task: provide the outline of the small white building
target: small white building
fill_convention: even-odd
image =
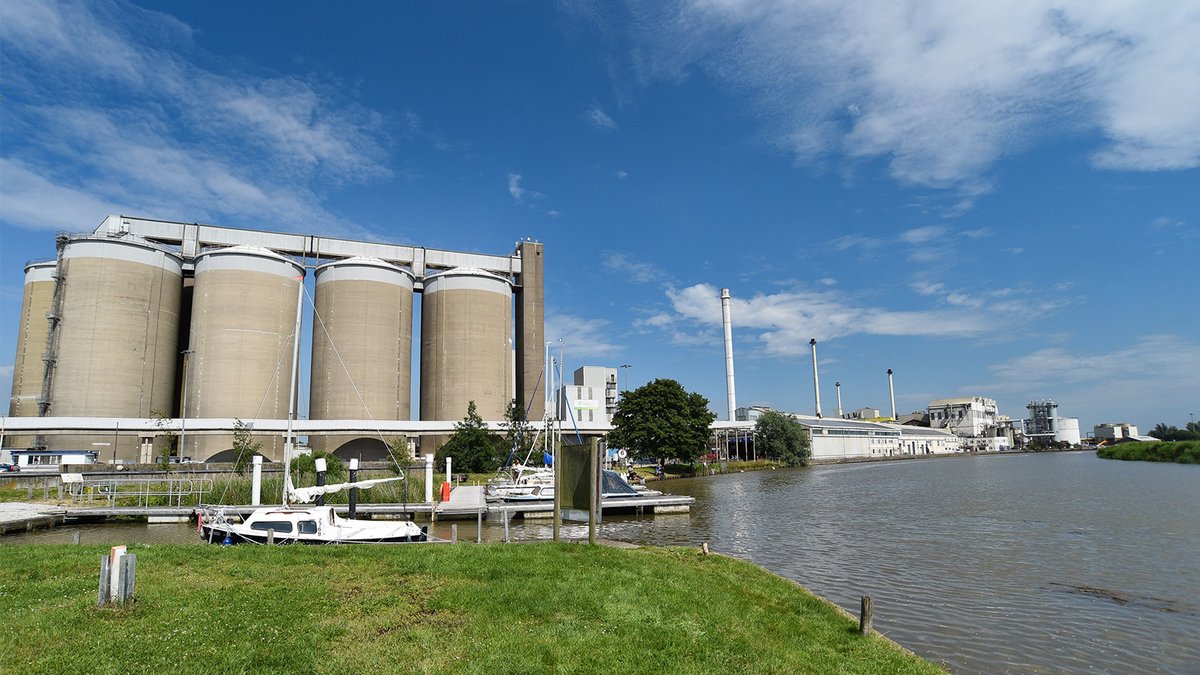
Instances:
[[[618,396],[618,372],[616,368],[596,366],[584,366],[574,371],[574,384],[561,386],[558,407],[559,418],[566,422],[573,419],[577,422],[599,422],[610,423],[616,411]]]
[[[1098,441],[1107,440],[1112,441],[1134,437],[1139,435],[1137,427],[1131,423],[1125,422],[1118,423],[1103,423],[1094,426],[1093,433],[1094,438]]]
[[[881,417],[881,411],[878,409],[868,407],[864,407],[854,411],[850,411],[843,414],[843,419],[852,420],[864,420],[877,419]]]
[[[934,400],[927,407],[930,427],[949,430],[960,436],[967,437],[983,437],[986,431],[997,426],[997,405],[995,400],[980,396],[972,396]]]

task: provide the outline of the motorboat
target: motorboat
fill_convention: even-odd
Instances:
[[[271,540],[278,544],[416,543],[429,541],[427,528],[418,526],[411,521],[374,521],[344,518],[337,515],[332,506],[273,506],[256,509],[241,523],[230,522],[222,510],[208,511],[208,520],[202,513],[198,526],[203,539],[210,542],[232,544],[247,542],[264,544]]]

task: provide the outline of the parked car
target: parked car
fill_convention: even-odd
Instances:
[[[19,466],[15,464],[0,464],[0,472],[19,472],[20,470]]]

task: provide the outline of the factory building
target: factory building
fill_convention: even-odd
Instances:
[[[1050,399],[1034,400],[1027,404],[1028,417],[1023,421],[1024,436],[1028,442],[1040,441],[1044,443],[1051,442],[1065,442],[1071,445],[1077,445],[1081,443],[1081,438],[1078,418],[1059,417],[1058,412],[1058,404]]]
[[[616,410],[618,395],[618,372],[616,368],[596,366],[584,366],[574,371],[573,384],[561,386],[558,401],[559,419],[564,420],[564,426],[571,421],[586,423],[602,422],[610,425]]]
[[[962,439],[964,447],[977,451],[1004,451],[1012,448],[1012,434],[1004,430],[995,399],[979,396],[940,399],[932,401],[927,408],[929,427],[949,430]]]
[[[1139,436],[1138,429],[1134,424],[1126,422],[1118,423],[1103,423],[1094,426],[1093,435],[1096,441],[1116,441]]]
[[[296,413],[295,361],[303,331],[311,331],[312,349],[309,388],[309,420],[438,421],[462,419],[471,400],[485,420],[500,421],[514,396],[525,403],[533,420],[543,417],[543,244],[522,240],[508,256],[465,253],[379,243],[114,216],[109,216],[92,234],[58,237],[56,259],[27,265],[9,416],[48,418],[35,434],[5,436],[3,446],[47,452],[99,451],[101,461],[145,461],[164,448],[163,434],[121,433],[118,420],[168,417],[182,438],[177,453],[197,460],[230,459],[235,420],[285,420]],[[383,450],[384,437],[316,432],[309,439],[310,446],[355,457]],[[420,411],[410,411],[416,294],[421,295]],[[256,436],[267,459],[280,459],[285,440],[278,434]],[[71,428],[86,431],[65,433],[53,426],[55,419],[71,419]],[[433,452],[437,439],[426,436],[420,451]],[[310,269],[314,275],[311,302],[304,284]],[[206,420],[188,431],[188,421]]]
[[[816,461],[834,461],[919,455],[950,454],[961,451],[961,440],[950,431],[890,423],[820,417],[783,412],[794,419],[810,434],[812,446],[812,459]],[[754,422],[745,420],[733,422],[717,422],[713,424],[712,445],[722,457],[754,459],[753,440]],[[760,413],[755,417],[772,410],[764,406],[753,406],[745,411]]]

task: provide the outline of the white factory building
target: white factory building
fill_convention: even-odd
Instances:
[[[1036,441],[1049,442],[1065,442],[1075,446],[1082,443],[1078,418],[1058,416],[1058,404],[1050,399],[1034,400],[1027,404],[1028,416],[1023,422],[1025,438],[1030,442]]]
[[[610,424],[616,411],[618,396],[618,372],[616,368],[597,366],[584,366],[574,371],[573,384],[564,385],[559,389],[558,404],[558,417],[564,422],[564,426],[572,420],[581,423],[603,423]]]
[[[1011,449],[1012,444],[1010,436],[1002,431],[1002,417],[998,413],[997,402],[993,399],[980,396],[971,396],[933,400],[927,407],[929,427],[937,429],[947,429],[962,438],[965,446],[971,449],[981,451],[1002,451]]]
[[[881,458],[910,455],[950,454],[962,451],[962,442],[954,433],[945,430],[888,423],[784,413],[798,421],[809,433],[812,440],[812,459],[818,461]],[[725,451],[739,458],[753,458],[750,440],[758,417],[771,409],[764,406],[737,409],[739,421],[713,423],[713,447],[725,457]]]
[[[1118,423],[1103,423],[1094,426],[1093,433],[1094,438],[1098,441],[1115,441],[1139,436],[1138,429],[1134,424],[1126,422]]]

